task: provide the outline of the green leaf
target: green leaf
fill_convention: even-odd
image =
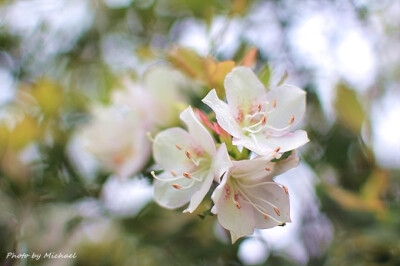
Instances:
[[[265,64],[258,72],[258,76],[260,80],[267,90],[268,90],[270,81],[271,73],[270,69],[268,65],[269,64]]]
[[[288,151],[284,153],[283,153],[281,157],[279,159],[275,159],[277,158],[271,160],[271,162],[278,162],[286,159],[291,155],[292,151]]]
[[[286,70],[285,71],[281,78],[277,84],[277,86],[279,86],[283,84],[288,77],[288,74]]]
[[[355,134],[359,136],[364,119],[365,121],[366,116],[362,107],[358,99],[357,100],[357,95],[355,91],[351,89],[342,83],[339,83],[336,88],[336,92],[335,109],[338,119],[342,124]]]

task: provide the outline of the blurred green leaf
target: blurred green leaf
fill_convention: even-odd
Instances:
[[[39,79],[33,87],[31,91],[32,96],[35,98],[42,110],[46,115],[51,117],[57,114],[62,105],[64,101],[64,97],[62,88],[48,78],[43,77]]]
[[[193,78],[204,80],[206,76],[205,62],[203,58],[197,54],[194,50],[182,47],[177,46],[170,51],[168,55],[168,59],[175,67],[179,69],[184,73]]]
[[[270,86],[270,82],[271,72],[269,67],[268,64],[266,64],[257,72],[258,77],[266,89],[268,90]]]
[[[231,14],[243,14],[246,10],[249,5],[250,4],[248,3],[252,1],[244,0],[232,0],[233,3],[230,5],[232,6],[231,10]]]
[[[225,93],[224,82],[226,76],[235,66],[235,62],[233,61],[224,61],[216,64],[215,69],[211,74],[210,72],[210,87],[215,89],[217,93],[220,98],[224,98],[225,97]]]
[[[336,91],[335,110],[337,115],[340,122],[356,135],[359,135],[360,133],[363,122],[366,118],[363,108],[357,98],[356,92],[345,85],[346,84],[341,83],[336,86]]]
[[[280,80],[278,81],[277,86],[279,86],[283,84],[288,77],[288,73],[285,69],[285,71]]]
[[[23,148],[30,143],[39,139],[42,133],[42,130],[38,124],[38,122],[34,118],[29,116],[25,116],[25,117],[21,122],[16,125],[14,129],[10,132],[9,137],[9,147],[13,149],[18,150]]]
[[[389,184],[389,179],[387,171],[385,171],[381,169],[374,169],[370,176],[366,182],[361,189],[361,195],[364,199],[369,200],[379,200],[382,195],[387,188]]]

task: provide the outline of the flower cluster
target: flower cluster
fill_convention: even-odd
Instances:
[[[214,111],[217,122],[211,123],[202,112],[194,112],[190,106],[180,114],[180,119],[186,124],[188,131],[178,127],[166,129],[155,136],[153,144],[153,154],[155,161],[164,171],[160,174],[152,173],[154,179],[155,199],[161,206],[172,209],[188,205],[184,212],[194,212],[206,196],[210,194],[214,205],[211,210],[217,217],[220,224],[231,233],[232,242],[243,236],[252,234],[255,228],[270,228],[290,221],[289,202],[289,193],[287,187],[273,181],[274,177],[298,165],[300,159],[295,156],[295,150],[309,141],[306,131],[294,129],[304,117],[306,92],[294,86],[283,85],[267,90],[249,67],[235,67],[226,77],[224,83],[227,103],[219,99],[214,89],[202,100]]]
[[[97,104],[91,107],[91,120],[79,130],[78,135],[86,149],[95,156],[104,170],[114,173],[121,179],[126,179],[140,172],[149,160],[151,149],[151,144],[147,137],[147,132],[157,132],[162,127],[168,127],[175,124],[178,112],[174,105],[185,101],[185,94],[180,91],[184,84],[179,72],[167,66],[155,66],[146,72],[140,83],[126,79],[122,81],[124,89],[118,89],[113,91],[109,105],[101,105]]]

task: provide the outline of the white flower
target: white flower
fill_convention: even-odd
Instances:
[[[117,174],[121,178],[127,178],[140,170],[148,160],[150,155],[151,145],[146,135],[147,131],[143,121],[138,113],[126,106],[121,105],[113,105],[109,106],[94,107],[92,111],[92,120],[80,130],[80,134],[83,144],[100,162],[102,167]]]
[[[114,91],[112,97],[112,101],[116,104],[126,105],[133,109],[138,110],[143,119],[148,122],[147,125],[151,125],[152,133],[159,127],[164,128],[179,124],[178,115],[182,110],[181,105],[187,106],[188,97],[188,90],[193,88],[193,84],[188,84],[188,81],[182,74],[170,67],[165,65],[157,65],[146,70],[140,82],[134,81],[128,77],[124,77],[121,81],[123,89]]]
[[[111,96],[112,105],[117,106],[122,109],[129,109],[134,112],[136,116],[141,122],[143,127],[149,130],[153,129],[155,123],[153,115],[154,111],[154,100],[152,95],[147,91],[139,84],[133,82],[127,78],[122,80],[123,84],[123,88],[114,90]]]
[[[152,96],[152,114],[155,124],[161,127],[166,127],[175,125],[179,122],[177,119],[179,112],[183,109],[179,109],[179,104],[184,103],[188,101],[188,90],[194,86],[186,83],[188,83],[184,76],[179,72],[168,66],[159,65],[149,69],[149,70],[145,72],[142,81],[142,85],[145,91]]]
[[[153,155],[156,162],[164,169],[163,173],[157,176],[153,173],[153,177],[156,178],[154,186],[155,188],[155,200],[162,206],[170,209],[180,207],[190,202],[189,207],[183,212],[193,212],[199,205],[210,188],[214,178],[217,179],[231,166],[231,162],[224,143],[216,150],[214,140],[206,129],[195,116],[190,106],[181,113],[180,118],[188,127],[188,131],[175,127],[161,132],[155,137],[153,147]]]
[[[224,83],[226,94],[228,104],[220,100],[216,94],[215,90],[210,91],[208,95],[202,101],[210,106],[216,114],[217,121],[222,128],[233,136],[233,145],[243,146],[260,155],[266,155],[274,151],[281,153],[298,148],[309,141],[306,131],[300,130],[290,132],[303,118],[305,111],[305,99],[306,93],[299,88],[289,85],[284,85],[274,88],[267,92],[262,84],[250,68],[246,67],[235,67],[226,77]]]
[[[253,233],[255,228],[265,229],[291,221],[289,211],[289,193],[286,187],[273,181],[272,178],[298,165],[299,159],[294,156],[278,162],[270,162],[272,158],[261,157],[250,160],[233,161],[233,167],[226,172],[221,182],[212,195],[212,199],[215,204],[211,211],[216,215],[220,224],[231,233],[232,242],[234,242],[239,238]]]

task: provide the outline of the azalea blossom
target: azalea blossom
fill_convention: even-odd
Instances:
[[[273,155],[270,158],[260,157],[250,160],[233,161],[233,167],[228,170],[224,175],[222,181],[212,194],[212,199],[215,205],[212,209],[213,214],[217,214],[218,220],[222,227],[230,231],[233,244],[239,238],[253,233],[255,228],[265,229],[280,225],[290,221],[289,204],[289,193],[287,187],[273,181],[272,178],[298,165],[300,159],[293,155],[286,159],[278,162],[271,162]]]
[[[203,100],[216,114],[216,118],[220,126],[226,131],[233,136],[233,144],[239,146],[243,146],[260,155],[266,155],[274,151],[282,153],[288,151],[293,150],[303,145],[309,141],[306,131],[301,130],[291,131],[297,126],[304,116],[305,108],[306,92],[297,87],[289,85],[282,85],[267,91],[257,77],[249,67],[235,67],[226,77],[224,83],[226,94],[228,104],[220,100],[214,90],[210,91]]]
[[[147,131],[145,123],[139,114],[127,106],[121,105],[112,105],[110,106],[97,106],[92,108],[92,120],[79,131],[79,137],[83,142],[84,147],[98,159],[102,167],[117,174],[122,179],[127,178],[139,171],[140,171],[150,157],[151,144],[146,135]]]
[[[187,106],[186,102],[189,100],[188,89],[193,88],[194,84],[189,84],[188,80],[178,71],[166,65],[158,65],[151,68],[145,72],[141,83],[144,89],[152,98],[151,113],[154,121],[157,126],[164,127],[173,126],[178,124],[179,120],[177,119],[179,114],[182,110],[180,107],[182,105]]]
[[[188,96],[187,89],[195,85],[189,83],[187,79],[180,73],[167,65],[157,65],[147,69],[140,81],[134,81],[129,77],[124,77],[121,81],[123,89],[113,91],[112,100],[114,104],[126,105],[135,110],[140,114],[143,120],[147,125],[151,125],[151,131],[154,132],[160,127],[164,128],[177,125],[179,122],[178,115],[184,109],[180,106],[187,106]]]
[[[144,129],[149,130],[153,129],[155,124],[154,114],[154,100],[152,95],[139,84],[134,82],[127,78],[122,80],[123,88],[114,90],[111,96],[111,101],[113,106],[117,106],[121,109],[130,110],[135,113],[136,118],[140,120]]]
[[[209,190],[214,179],[219,179],[222,174],[232,165],[228,154],[226,148],[225,144],[221,144],[217,150],[214,141],[211,135],[196,117],[191,107],[189,107],[180,114],[180,119],[188,126],[188,131],[177,127],[168,129],[159,133],[154,139],[153,150],[154,159],[165,171],[158,176],[153,172],[151,173],[155,179],[154,190],[155,201],[164,207],[172,209],[180,207],[190,202],[190,204],[184,212],[193,212],[201,202]]]

